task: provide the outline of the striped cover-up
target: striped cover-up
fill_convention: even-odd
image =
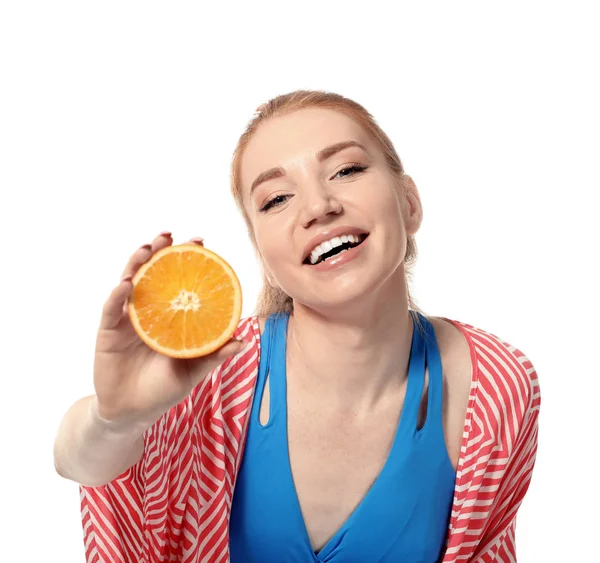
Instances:
[[[240,322],[235,335],[253,345],[215,370],[184,401],[163,415],[145,434],[144,454],[138,463],[107,485],[99,487],[81,487],[81,506],[87,563],[144,563],[167,562],[196,563],[227,563],[229,559],[228,544],[228,524],[235,478],[241,461],[246,425],[259,366],[260,331],[257,317],[249,317]],[[445,319],[459,328],[469,343],[473,368],[473,375],[458,467],[444,563],[463,562],[516,562],[515,531],[516,514],[529,485],[536,455],[540,395],[535,368],[521,351],[494,335],[462,322]]]

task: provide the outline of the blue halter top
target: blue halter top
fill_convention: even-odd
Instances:
[[[422,314],[412,311],[414,328],[410,355],[406,395],[395,437],[387,460],[380,474],[352,514],[321,550],[313,551],[303,518],[292,476],[288,452],[286,390],[286,339],[289,314],[278,313],[268,318],[261,339],[261,353],[259,370],[243,456],[234,491],[230,520],[230,563],[436,563],[443,555],[454,490],[455,472],[447,453],[442,422],[442,365],[433,326]],[[420,429],[416,425],[423,390],[426,363],[430,369],[426,421]],[[267,375],[269,375],[270,395],[269,422],[263,426],[258,419]],[[414,314],[419,314],[425,328],[423,335],[414,321]]]

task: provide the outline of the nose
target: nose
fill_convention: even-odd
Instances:
[[[327,188],[321,184],[315,184],[307,187],[303,190],[302,223],[305,228],[309,227],[313,223],[321,221],[329,216],[339,215],[343,211],[343,207],[341,203]]]

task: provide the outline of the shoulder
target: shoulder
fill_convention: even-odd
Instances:
[[[518,347],[499,336],[488,331],[463,322],[441,317],[454,325],[462,334],[469,347],[471,356],[477,364],[479,378],[485,379],[496,382],[505,381],[511,381],[520,387],[514,391],[531,392],[538,386],[537,373],[529,357]]]
[[[509,424],[520,426],[524,418],[538,411],[540,402],[539,384],[536,370],[529,357],[520,349],[494,333],[461,321],[440,317],[456,328],[454,339],[462,338],[464,342],[457,349],[463,348],[463,357],[467,346],[472,369],[470,403],[470,410],[483,410],[488,420],[494,419],[499,424]]]
[[[260,317],[253,315],[241,319],[232,337],[253,343],[260,341],[260,337],[264,329],[264,320]]]
[[[473,371],[465,422],[451,519],[449,544],[455,553],[462,552],[467,538],[471,537],[469,556],[494,553],[501,537],[509,537],[517,510],[527,490],[533,469],[537,448],[537,430],[540,396],[536,370],[527,355],[513,344],[493,333],[465,322],[441,317],[455,328],[469,350]]]
[[[256,338],[260,339],[260,337],[264,331],[267,318],[254,315],[243,318],[239,321],[238,326],[234,334],[234,338],[241,338],[245,340]]]

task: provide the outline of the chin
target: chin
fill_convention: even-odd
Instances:
[[[376,248],[371,248],[359,258],[329,271],[311,271],[312,266],[303,265],[300,272],[295,268],[288,269],[279,279],[283,291],[294,298],[295,302],[315,310],[345,307],[370,303],[379,294],[382,299],[395,299],[405,291],[404,270],[401,254],[402,247],[388,246],[385,252],[377,252]]]
[[[394,299],[396,292],[399,296],[404,289],[403,285],[394,281],[390,288],[398,286],[395,291],[386,290],[386,281],[391,281],[389,277],[395,277],[388,274],[379,276],[367,275],[358,276],[354,275],[340,276],[319,287],[312,286],[313,291],[309,293],[305,290],[296,293],[295,301],[315,310],[349,309],[355,306],[359,306],[374,302],[373,298],[380,294],[382,299]]]

